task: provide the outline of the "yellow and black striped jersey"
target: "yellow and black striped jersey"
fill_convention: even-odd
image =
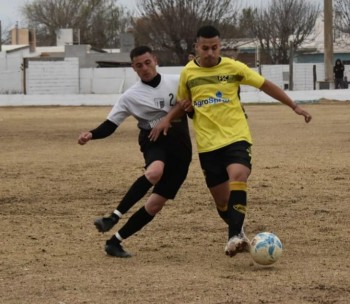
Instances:
[[[177,100],[191,100],[195,111],[193,119],[194,127],[196,135],[197,148],[199,153],[212,151],[218,149],[235,142],[243,140],[252,143],[249,127],[238,96],[238,91],[239,85],[248,85],[260,88],[263,84],[265,80],[262,76],[241,62],[225,57],[221,57],[219,64],[209,68],[201,67],[194,61],[189,62],[182,71],[180,77],[180,81],[177,96]]]

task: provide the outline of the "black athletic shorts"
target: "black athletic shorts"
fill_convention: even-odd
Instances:
[[[148,140],[149,131],[141,130],[139,137],[139,141],[140,149],[143,154],[145,162],[145,168],[154,161],[158,160],[163,161],[165,165],[163,174],[160,180],[153,188],[153,193],[156,193],[168,199],[174,199],[177,193],[187,176],[192,156],[192,148],[190,138],[176,138],[169,134],[166,136],[161,135],[157,141],[153,142]]]
[[[203,153],[199,153],[199,158],[202,169],[205,176],[206,183],[208,188],[210,188],[220,184],[228,180],[229,178],[228,174],[226,169],[228,165],[238,163],[243,165],[251,169],[251,144],[245,141],[239,141],[219,149],[212,151]]]

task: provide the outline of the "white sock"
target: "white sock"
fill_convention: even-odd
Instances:
[[[121,242],[124,240],[119,234],[118,232],[116,233],[115,234],[116,238]]]
[[[116,210],[113,211],[114,215],[115,213],[120,219],[122,217],[122,213],[116,209]]]

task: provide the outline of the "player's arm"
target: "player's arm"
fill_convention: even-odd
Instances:
[[[109,136],[114,133],[118,126],[114,123],[109,120],[106,120],[96,128],[90,131],[84,132],[83,132],[79,135],[78,142],[81,146],[82,145],[86,144],[88,141],[92,140],[105,138]]]
[[[175,106],[173,106],[171,110],[167,113],[167,115],[163,117],[151,131],[148,137],[149,137],[150,141],[156,141],[161,133],[165,135],[167,135],[168,130],[171,126],[171,121],[172,121],[177,118],[182,117],[185,113],[185,111],[182,106],[178,101]]]
[[[265,80],[263,84],[260,88],[260,90],[261,90],[270,96],[288,106],[293,109],[296,114],[304,116],[305,122],[307,123],[311,121],[312,117],[308,112],[304,110],[297,104],[280,88],[272,82],[268,80]]]
[[[194,115],[194,109],[192,103],[192,101],[190,100],[185,100],[178,102],[180,103],[183,110],[187,113],[188,117],[190,117],[192,119]]]

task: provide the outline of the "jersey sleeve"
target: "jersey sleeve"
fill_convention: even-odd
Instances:
[[[187,85],[187,77],[186,68],[184,68],[181,73],[180,76],[178,88],[177,95],[177,99],[178,101],[183,100],[191,100],[190,91]]]
[[[108,120],[107,120],[102,123],[96,128],[90,131],[92,134],[92,139],[100,139],[105,138],[109,136],[114,133],[118,126],[112,122]]]
[[[118,126],[128,117],[131,115],[126,105],[127,97],[124,93],[114,105],[112,109],[109,114],[108,113],[107,119],[112,122]]]
[[[239,68],[241,76],[243,76],[241,83],[245,85],[249,85],[258,88],[260,88],[263,84],[265,80],[266,79],[262,76],[260,74],[243,63],[238,61],[236,61],[236,63]]]

